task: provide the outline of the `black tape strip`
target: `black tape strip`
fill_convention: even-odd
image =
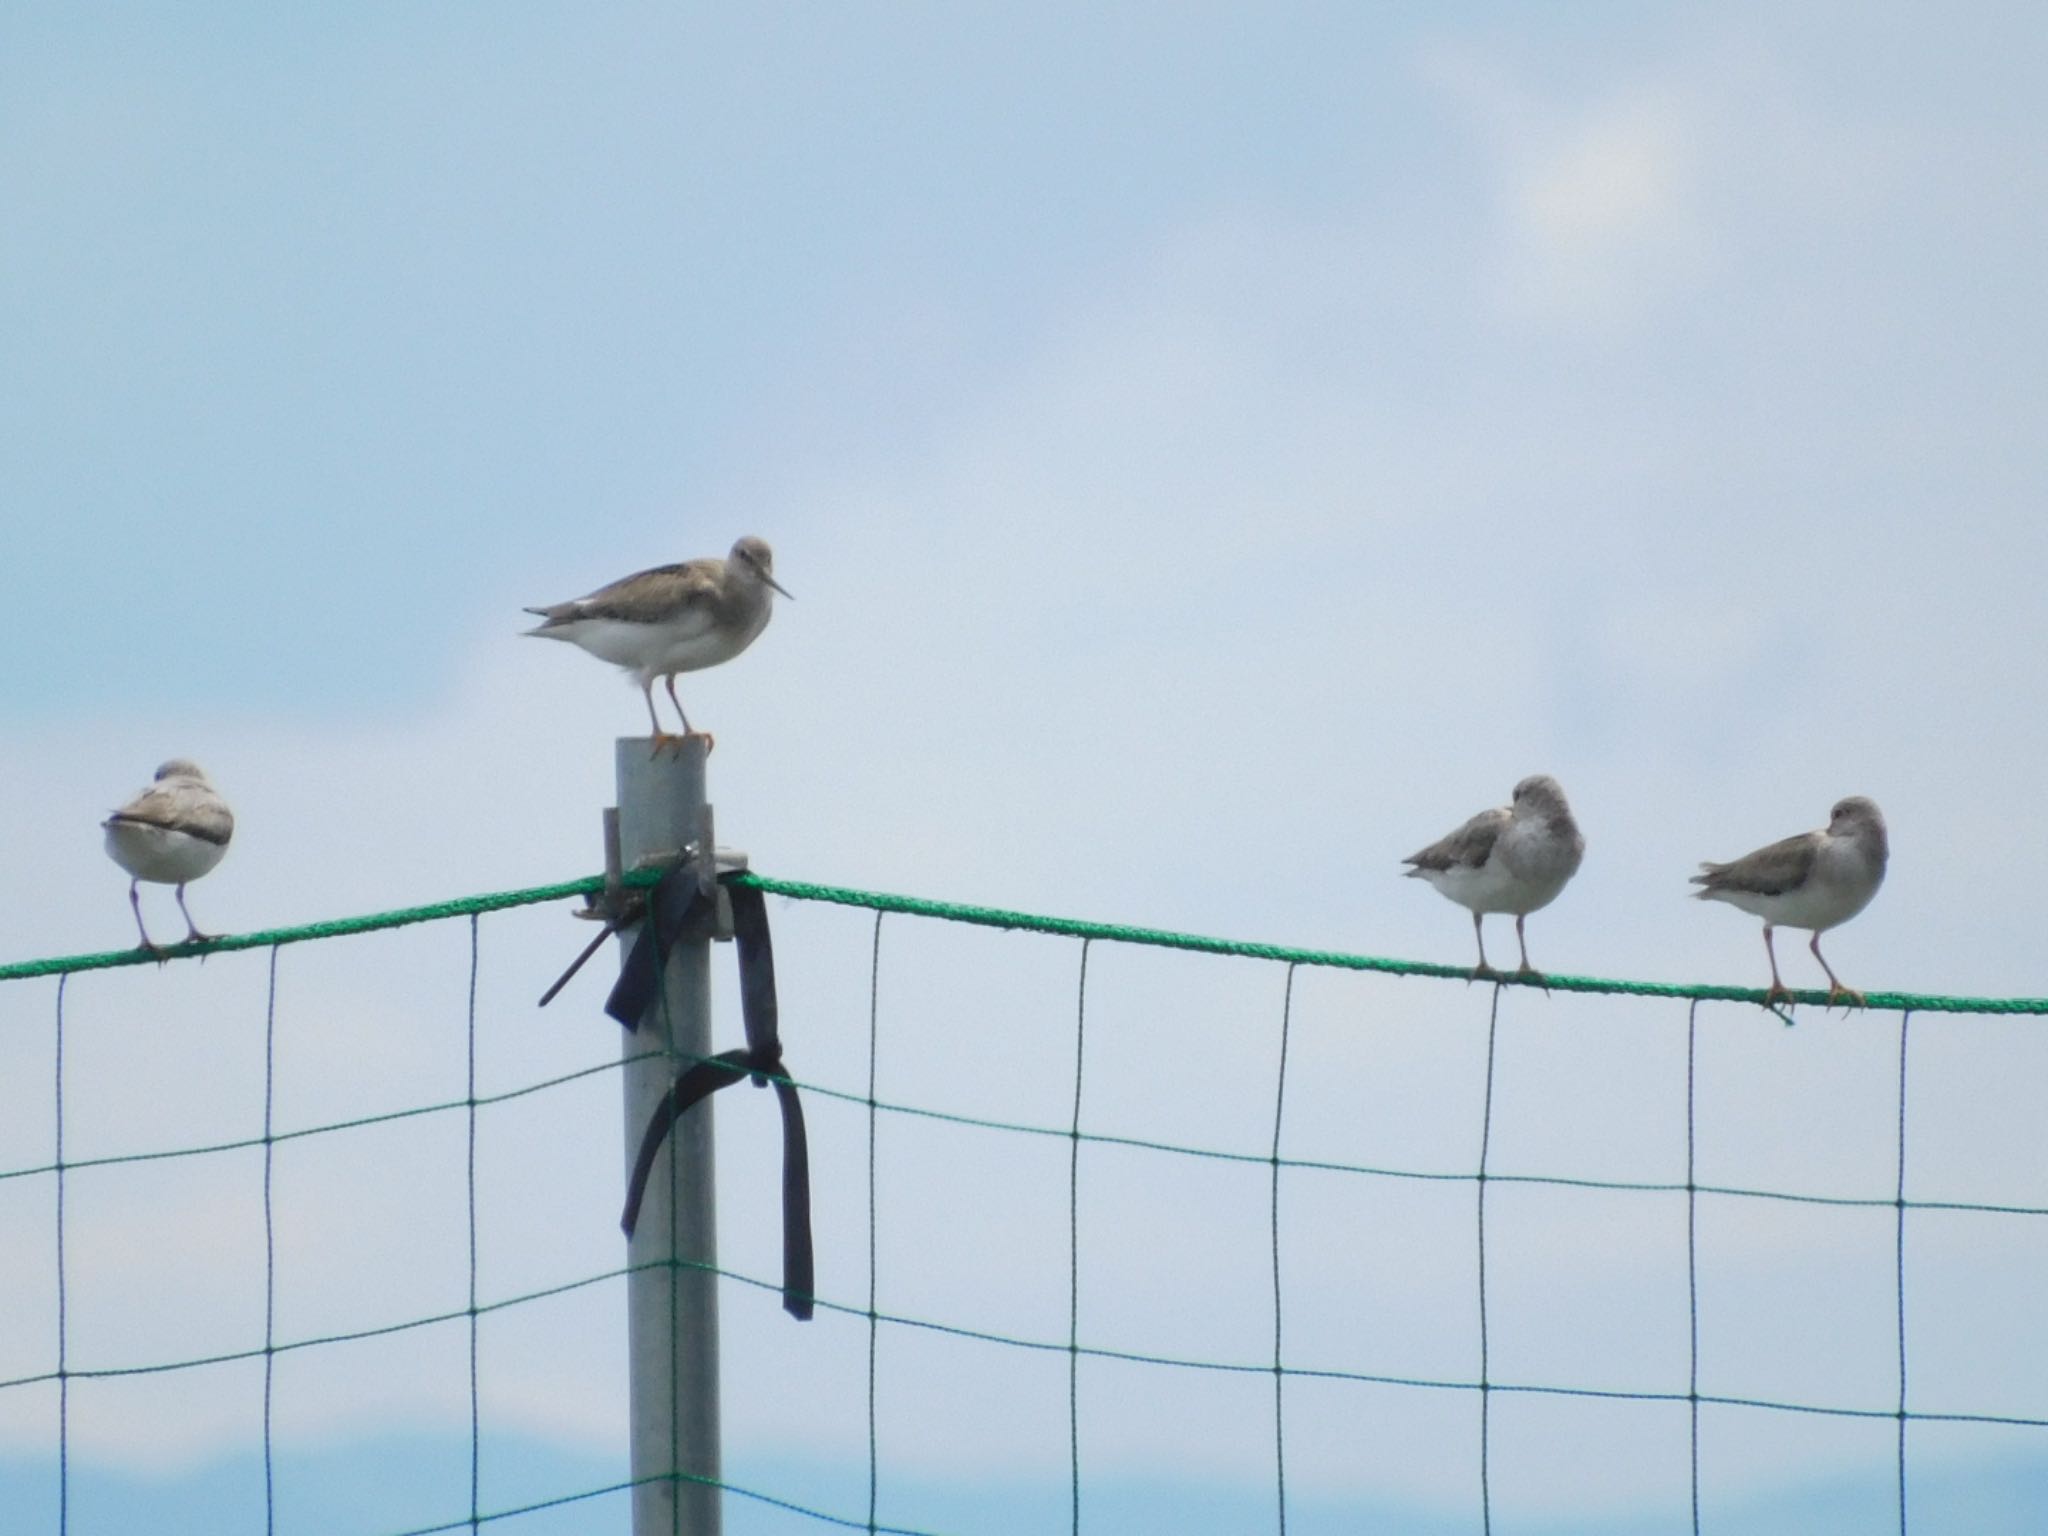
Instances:
[[[784,1149],[783,1186],[783,1307],[798,1321],[812,1318],[815,1287],[806,1129],[795,1085],[779,1079],[775,1086],[782,1113]]]
[[[751,1063],[751,1053],[738,1049],[694,1064],[677,1078],[669,1094],[656,1106],[644,1133],[629,1184],[621,1226],[630,1239],[635,1229],[648,1180],[661,1147],[679,1117],[700,1100],[744,1075]]]
[[[636,1031],[658,993],[667,957],[678,937],[708,920],[710,904],[697,880],[694,865],[680,863],[669,870],[651,890],[647,921],[643,921],[605,1006],[605,1012],[630,1031]]]
[[[682,1073],[649,1118],[633,1168],[621,1224],[629,1239],[635,1230],[655,1161],[678,1121],[691,1107],[746,1075],[759,1087],[773,1080],[783,1124],[783,1307],[798,1321],[812,1318],[815,1283],[807,1138],[798,1091],[786,1078],[782,1059],[773,954],[764,896],[757,889],[728,884],[737,954],[746,1047],[697,1062]],[[706,898],[694,882],[685,890],[674,869],[655,887],[651,907],[656,919],[643,926],[605,1010],[628,1028],[636,1028],[659,988],[663,962],[676,939],[709,913]]]
[[[744,1032],[748,1048],[757,1058],[779,1059],[781,1051],[773,952],[763,893],[751,887],[728,885],[737,955]],[[765,1086],[767,1079],[757,1074],[753,1080],[756,1086]]]
[[[783,1214],[784,1256],[783,1306],[796,1320],[809,1320],[813,1314],[814,1264],[810,1214],[807,1138],[798,1095],[794,1085],[779,1078],[775,1083],[784,1131]],[[621,1225],[629,1239],[635,1231],[653,1169],[661,1148],[679,1119],[697,1103],[753,1071],[781,1073],[782,1063],[758,1060],[751,1051],[735,1050],[698,1062],[682,1074],[652,1114],[641,1143],[629,1185]]]

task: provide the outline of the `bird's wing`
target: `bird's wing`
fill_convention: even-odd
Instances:
[[[1760,895],[1778,895],[1802,885],[1810,873],[1824,835],[1819,832],[1808,832],[1783,839],[1727,864],[1703,863],[1701,872],[1690,879],[1705,888],[1700,895],[1718,891],[1736,891]]]
[[[220,846],[228,843],[233,831],[233,816],[224,801],[208,787],[192,782],[175,780],[151,785],[114,813],[109,821],[142,824],[185,833]]]
[[[719,561],[702,559],[646,570],[627,576],[583,597],[547,607],[528,610],[546,619],[543,629],[581,619],[603,619],[629,623],[670,623],[697,607],[706,609],[718,589]]]
[[[1512,815],[1506,808],[1495,808],[1476,814],[1452,833],[1404,860],[1418,871],[1440,871],[1456,868],[1478,868],[1486,862],[1500,834],[1510,821]]]

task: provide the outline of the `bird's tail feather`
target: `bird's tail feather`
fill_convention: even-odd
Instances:
[[[525,607],[522,611],[540,618],[542,623],[520,633],[528,635],[560,639],[567,639],[565,627],[578,616],[573,605],[555,605],[546,607]]]

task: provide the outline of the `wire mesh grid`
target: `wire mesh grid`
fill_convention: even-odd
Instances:
[[[866,1296],[819,1295],[817,1307],[865,1329],[866,1510],[830,1509],[738,1481],[720,1484],[736,1497],[822,1527],[929,1536],[968,1536],[885,1520],[884,1384],[897,1337],[930,1336],[1066,1359],[1067,1526],[1078,1534],[1086,1517],[1089,1393],[1084,1365],[1270,1380],[1271,1525],[1289,1529],[1289,1397],[1315,1384],[1393,1389],[1469,1400],[1477,1528],[1491,1533],[1499,1510],[1494,1482],[1498,1404],[1511,1399],[1565,1399],[1661,1406],[1686,1416],[1691,1529],[1702,1530],[1702,1409],[1893,1423],[1898,1529],[1910,1529],[1909,1438],[1918,1424],[2048,1429],[2048,1418],[1915,1400],[1909,1390],[1908,1254],[1915,1222],[1942,1212],[2021,1221],[2048,1216],[2048,1206],[1909,1196],[1908,1136],[1915,1014],[1968,1011],[1969,999],[1897,999],[1893,1156],[1886,1194],[1832,1194],[1698,1180],[1700,1003],[1725,989],[1663,989],[1684,1018],[1684,1178],[1663,1180],[1562,1176],[1498,1167],[1494,1148],[1503,986],[1487,989],[1483,1082],[1468,1168],[1435,1169],[1287,1154],[1290,1050],[1301,968],[1347,961],[1353,969],[1387,969],[1390,963],[1171,935],[1171,948],[1222,950],[1271,971],[1272,1059],[1229,1064],[1241,1087],[1270,1104],[1270,1138],[1260,1152],[1092,1128],[1117,1121],[1089,1099],[1090,958],[1103,942],[1150,944],[1153,933],[757,879],[766,890],[868,910],[865,1088],[794,1078],[801,1090],[865,1118],[867,1164]],[[12,1234],[18,1252],[46,1239],[57,1291],[50,1366],[0,1379],[0,1397],[55,1389],[58,1531],[71,1533],[73,1396],[104,1382],[249,1362],[260,1367],[264,1530],[292,1529],[273,1475],[276,1366],[282,1358],[376,1337],[451,1326],[467,1336],[468,1508],[459,1517],[392,1535],[479,1528],[566,1506],[595,1505],[632,1487],[628,1478],[493,1507],[483,1499],[480,1321],[571,1293],[616,1285],[629,1272],[622,1266],[511,1294],[484,1294],[478,1283],[478,1123],[497,1108],[619,1070],[615,1060],[480,1093],[477,1054],[481,920],[520,892],[382,916],[387,922],[460,921],[465,931],[465,1093],[374,1113],[280,1129],[274,1116],[280,953],[283,944],[332,935],[311,929],[228,942],[237,948],[266,937],[261,1134],[198,1144],[86,1157],[67,1156],[67,1013],[80,973],[117,961],[37,962],[0,971],[0,981],[50,977],[52,1148],[47,1160],[0,1168],[0,1183],[48,1185],[55,1222],[46,1235]],[[68,1245],[72,1182],[90,1170],[201,1159],[240,1152],[262,1157],[263,1268],[261,1345],[104,1364],[74,1358],[76,1256]],[[1521,1378],[1497,1370],[1489,1268],[1488,1207],[1505,1187],[1657,1197],[1683,1207],[1687,1334],[1684,1379],[1660,1388]],[[447,1117],[462,1124],[467,1290],[464,1305],[363,1329],[310,1333],[279,1331],[276,1160],[280,1148],[378,1125]],[[1701,1390],[1701,1214],[1728,1205],[1891,1213],[1890,1266],[1895,1335],[1894,1394],[1884,1403]],[[891,1099],[879,1091],[889,1057],[888,931],[892,918],[1052,932],[1072,944],[1071,1112],[1063,1123],[1034,1123]],[[881,1128],[890,1121],[946,1126],[973,1134],[1065,1142],[1065,1332],[1039,1334],[983,1324],[966,1302],[940,1316],[889,1305],[882,1228],[886,1197]],[[1238,1358],[1127,1347],[1083,1327],[1090,1254],[1084,1237],[1083,1196],[1107,1158],[1134,1155],[1172,1167],[1192,1163],[1250,1168],[1264,1176],[1271,1353]],[[1475,1373],[1431,1375],[1339,1365],[1290,1353],[1288,1203],[1306,1177],[1464,1189],[1477,1281],[1465,1299],[1444,1295],[1442,1308],[1467,1314],[1477,1344]],[[772,1294],[776,1282],[735,1268],[717,1269],[724,1285]],[[535,902],[593,888],[592,881],[527,892]],[[2048,1003],[1998,1001],[1988,1012],[2041,1013]],[[368,932],[381,924],[361,918],[328,930]],[[1601,985],[1567,978],[1560,985],[1600,991]],[[1428,976],[1447,968],[1401,967]]]

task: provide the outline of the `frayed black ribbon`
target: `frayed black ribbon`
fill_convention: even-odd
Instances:
[[[648,921],[644,921],[605,1005],[605,1012],[629,1031],[636,1031],[659,994],[667,958],[677,940],[686,933],[706,930],[712,919],[712,898],[699,879],[696,865],[691,860],[680,860],[663,874],[647,898]]]
[[[782,1116],[784,1157],[783,1188],[784,1309],[800,1321],[813,1314],[814,1271],[806,1133],[798,1093],[783,1067],[772,948],[763,893],[746,886],[726,883],[733,916],[746,1047],[698,1061],[683,1072],[649,1119],[631,1176],[621,1225],[629,1238],[634,1231],[655,1160],[678,1120],[697,1102],[748,1075],[756,1086],[774,1086]],[[635,1029],[656,996],[667,953],[678,937],[709,918],[710,902],[691,867],[678,865],[653,888],[652,919],[642,927],[605,1010],[629,1029]]]

